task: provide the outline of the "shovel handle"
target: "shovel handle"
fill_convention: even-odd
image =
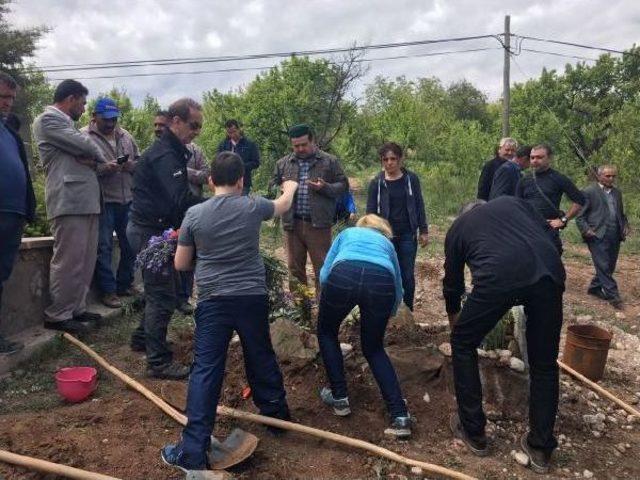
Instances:
[[[387,449],[368,442],[296,423],[256,414],[250,413],[220,405],[217,408],[217,414],[289,430],[317,437],[366,451],[404,465],[420,467],[426,472],[457,480],[477,480],[476,478],[441,466],[408,458]],[[85,344],[68,333],[64,333],[63,337],[67,340],[80,348],[102,366],[129,386],[143,395],[180,424],[186,425],[187,418],[181,414],[159,397],[136,381],[108,363],[99,355]]]
[[[79,480],[119,480],[118,478],[98,473],[88,471],[31,457],[20,455],[4,450],[0,450],[0,461],[4,462],[28,469],[50,474],[60,475],[67,478]]]

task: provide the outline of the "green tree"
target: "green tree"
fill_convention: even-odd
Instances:
[[[287,132],[290,127],[298,123],[310,123],[313,127],[320,148],[331,149],[332,143],[341,130],[353,117],[356,110],[353,101],[346,99],[351,86],[364,72],[355,55],[350,55],[341,61],[333,62],[323,59],[312,60],[305,57],[293,57],[257,77],[245,88],[235,92],[221,93],[215,90],[204,95],[204,113],[206,120],[201,142],[209,156],[215,152],[215,145],[223,136],[223,124],[225,119],[236,118],[242,122],[247,135],[255,140],[261,149],[263,163],[254,180],[258,188],[266,186],[272,172],[275,161],[289,150]]]

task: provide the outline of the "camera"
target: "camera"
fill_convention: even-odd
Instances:
[[[117,164],[120,165],[121,165],[127,162],[129,158],[129,154],[126,154],[119,157],[117,157]]]

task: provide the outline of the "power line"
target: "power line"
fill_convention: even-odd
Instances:
[[[253,67],[244,67],[224,69],[189,71],[176,71],[166,72],[144,73],[117,75],[112,75],[85,77],[74,77],[75,79],[80,80],[105,79],[164,76],[175,75],[194,75],[214,73],[221,73],[268,70],[274,67],[274,64],[269,66]],[[365,59],[358,59],[353,62],[360,63],[404,59],[420,57],[442,56],[444,55],[484,51],[502,49],[499,47],[487,47],[481,48],[449,51],[433,52],[418,54],[403,55]],[[59,81],[64,80],[61,78],[48,78],[52,81]]]
[[[625,55],[629,55],[640,56],[637,53],[629,51],[624,51],[603,47],[593,46],[558,40],[540,38],[538,37],[516,35],[524,40],[528,40],[562,45],[593,50],[602,51],[610,53]]]
[[[597,59],[588,57],[584,57],[580,56],[564,54],[557,52],[548,51],[533,49],[522,48],[521,51],[524,51],[534,53],[545,54],[555,56],[570,58],[587,61],[597,61]]]
[[[472,36],[425,40],[406,42],[400,42],[359,46],[332,48],[328,49],[310,50],[241,55],[211,57],[171,58],[147,60],[138,60],[114,62],[56,65],[42,66],[41,71],[50,73],[68,71],[89,70],[115,68],[126,68],[146,66],[178,65],[185,64],[211,63],[285,57],[298,56],[306,56],[341,53],[352,51],[363,51],[407,47],[443,43],[470,41],[496,37],[492,35],[478,35]]]

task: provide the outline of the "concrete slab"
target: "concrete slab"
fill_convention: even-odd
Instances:
[[[28,359],[38,350],[55,338],[56,332],[39,327],[32,327],[8,338],[11,340],[21,342],[25,345],[22,350],[11,355],[0,355],[0,378],[14,369],[20,363]]]

